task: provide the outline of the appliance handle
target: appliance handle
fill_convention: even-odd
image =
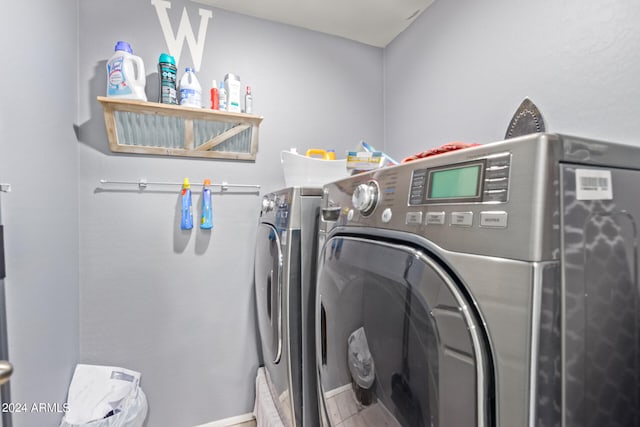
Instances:
[[[5,258],[4,251],[4,226],[0,224],[0,279],[4,279],[6,276]]]
[[[322,208],[321,211],[321,220],[324,222],[334,222],[338,220],[341,210],[342,209],[338,206],[336,207],[332,207]]]
[[[283,294],[282,290],[283,274],[283,258],[282,254],[279,249],[278,260],[278,272],[277,283],[276,306],[276,331],[275,331],[277,339],[277,347],[276,354],[274,358],[274,363],[278,363],[280,360],[282,352],[282,302]]]
[[[271,322],[272,318],[272,303],[273,299],[272,295],[273,289],[272,290],[273,274],[273,270],[272,268],[267,276],[267,302],[266,300],[267,306],[267,313],[269,321]]]
[[[321,343],[321,357],[322,365],[327,365],[327,327],[326,310],[321,300],[320,301],[320,325],[321,333],[320,337]]]
[[[0,360],[0,385],[1,385],[7,382],[10,378],[13,372],[13,367],[11,363],[5,360]]]

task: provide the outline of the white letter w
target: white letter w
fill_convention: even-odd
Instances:
[[[196,71],[200,69],[206,36],[208,21],[212,16],[212,11],[204,9],[199,9],[200,23],[197,41],[196,39],[186,11],[186,6],[183,10],[177,33],[175,37],[172,29],[167,10],[171,8],[171,2],[163,0],[151,0],[151,4],[155,7],[168,48],[170,54],[179,62],[182,49],[185,39],[189,47],[193,61],[193,65]]]

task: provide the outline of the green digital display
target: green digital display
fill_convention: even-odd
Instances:
[[[446,199],[469,198],[478,197],[480,173],[481,167],[480,163],[469,166],[454,168],[431,171],[430,173],[428,199]]]

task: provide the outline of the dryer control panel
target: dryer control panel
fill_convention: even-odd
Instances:
[[[448,250],[534,261],[554,258],[559,240],[551,233],[541,234],[539,230],[553,230],[558,220],[557,164],[553,159],[561,150],[560,139],[552,135],[534,134],[526,137],[463,149],[357,175],[325,185],[325,211],[336,219],[326,226],[378,228],[420,235]]]
[[[269,193],[263,197],[262,202],[260,215],[261,221],[270,223],[273,226],[280,232],[282,230],[286,230],[289,226],[291,206],[292,191],[282,191],[274,193]]]
[[[414,170],[412,174],[409,193],[409,205],[414,206],[436,204],[469,203],[487,202],[492,203],[503,203],[508,201],[509,179],[511,156],[508,152],[467,162]]]

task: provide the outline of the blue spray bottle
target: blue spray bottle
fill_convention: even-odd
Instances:
[[[193,228],[192,201],[192,197],[189,180],[185,177],[183,184],[181,193],[182,197],[181,222],[181,229],[185,230],[189,230]]]
[[[203,184],[202,201],[202,208],[200,226],[201,229],[213,229],[212,216],[211,191],[209,187],[211,185],[211,181],[209,179],[205,179]]]

